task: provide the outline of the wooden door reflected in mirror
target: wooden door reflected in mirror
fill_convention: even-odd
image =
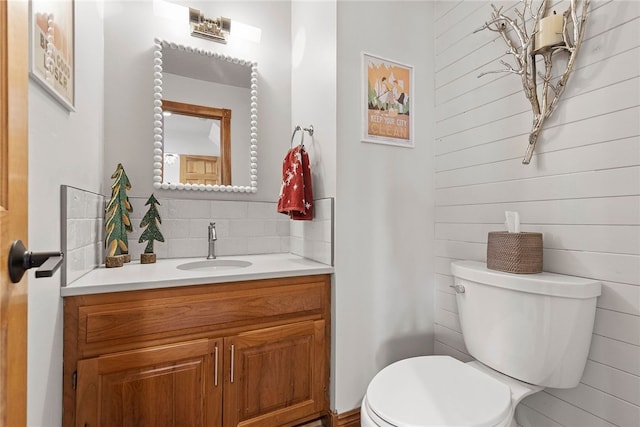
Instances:
[[[221,176],[218,156],[203,156],[182,154],[180,157],[180,182],[192,184],[217,185],[221,185]]]

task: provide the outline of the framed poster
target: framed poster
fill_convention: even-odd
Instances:
[[[414,148],[412,118],[413,110],[413,67],[363,52],[362,57],[362,134],[362,141]]]
[[[75,100],[74,81],[74,0],[63,1],[57,0],[30,0],[30,76],[39,83],[58,101],[70,111],[74,111]]]

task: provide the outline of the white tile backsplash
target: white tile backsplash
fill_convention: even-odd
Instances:
[[[284,215],[277,212],[277,204],[266,202],[255,202],[253,203],[249,203],[248,206],[247,216],[251,219],[255,218],[262,219],[268,219],[281,220]]]
[[[279,253],[283,252],[281,245],[281,241],[280,237],[275,236],[273,237],[261,237],[263,238],[249,237],[247,240],[247,250],[248,254],[275,253]]]
[[[248,205],[253,202],[221,201],[211,201],[211,210],[213,216],[214,214],[216,219],[235,219],[248,218]]]
[[[104,214],[105,198],[101,195],[68,186],[61,186],[61,249],[65,255],[63,265],[61,269],[61,282],[63,286],[77,279],[96,267],[102,262],[104,234]]]
[[[202,256],[203,258],[207,256],[208,244],[206,236],[203,238],[182,238],[166,240],[166,244],[169,258],[194,257]],[[139,259],[139,253],[137,257]]]
[[[290,246],[289,251],[294,254],[326,264],[333,265],[333,198],[315,200],[313,221],[291,221],[290,228]]]
[[[211,203],[208,201],[195,200],[177,199],[172,199],[168,200],[164,199],[160,201],[163,201],[168,204],[168,218],[177,219],[208,219],[212,217]]]
[[[219,238],[216,242],[216,254],[222,256],[245,254],[249,254],[248,245],[248,238],[244,237],[236,237],[232,238]]]
[[[271,253],[292,253],[330,265],[333,263],[332,233],[333,199],[316,200],[314,221],[294,221],[277,212],[277,202],[187,200],[158,198],[158,210],[161,220],[160,226],[165,242],[154,242],[154,250],[158,258],[205,257],[208,251],[208,224],[215,221],[218,240],[214,243],[217,256]],[[71,282],[104,262],[104,209],[106,197],[70,187],[63,187],[63,208],[63,242],[67,245],[65,253],[67,265],[63,285]],[[130,214],[133,231],[128,236],[129,252],[133,260],[139,259],[147,243],[138,243],[141,233],[140,222],[149,207],[145,205],[147,198],[129,197],[133,210]]]

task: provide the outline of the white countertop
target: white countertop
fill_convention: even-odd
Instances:
[[[221,260],[237,260],[250,261],[252,265],[240,268],[212,270],[181,270],[176,267],[182,264],[199,261],[205,261],[205,257],[189,258],[159,259],[155,264],[141,264],[137,261],[133,261],[119,268],[106,268],[102,265],[64,287],[61,287],[61,297],[69,296],[172,287],[205,284],[222,283],[239,281],[334,273],[334,267],[288,253],[275,254],[252,255],[217,257]]]

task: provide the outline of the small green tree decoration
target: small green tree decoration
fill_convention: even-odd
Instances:
[[[112,185],[112,194],[106,209],[106,224],[105,222],[106,234],[105,245],[107,253],[107,257],[105,262],[107,267],[114,267],[121,266],[123,262],[130,262],[130,257],[128,251],[128,242],[127,233],[133,230],[130,219],[129,214],[133,209],[129,201],[126,191],[132,188],[128,177],[125,172],[123,166],[119,163],[116,170],[111,177],[115,181]]]
[[[161,218],[158,212],[156,205],[160,205],[153,193],[145,204],[145,206],[149,205],[149,208],[145,214],[140,224],[140,227],[146,227],[139,239],[138,243],[147,242],[144,252],[141,256],[141,264],[156,263],[156,255],[154,252],[154,241],[164,242],[164,238],[159,228],[159,224],[161,223]]]

